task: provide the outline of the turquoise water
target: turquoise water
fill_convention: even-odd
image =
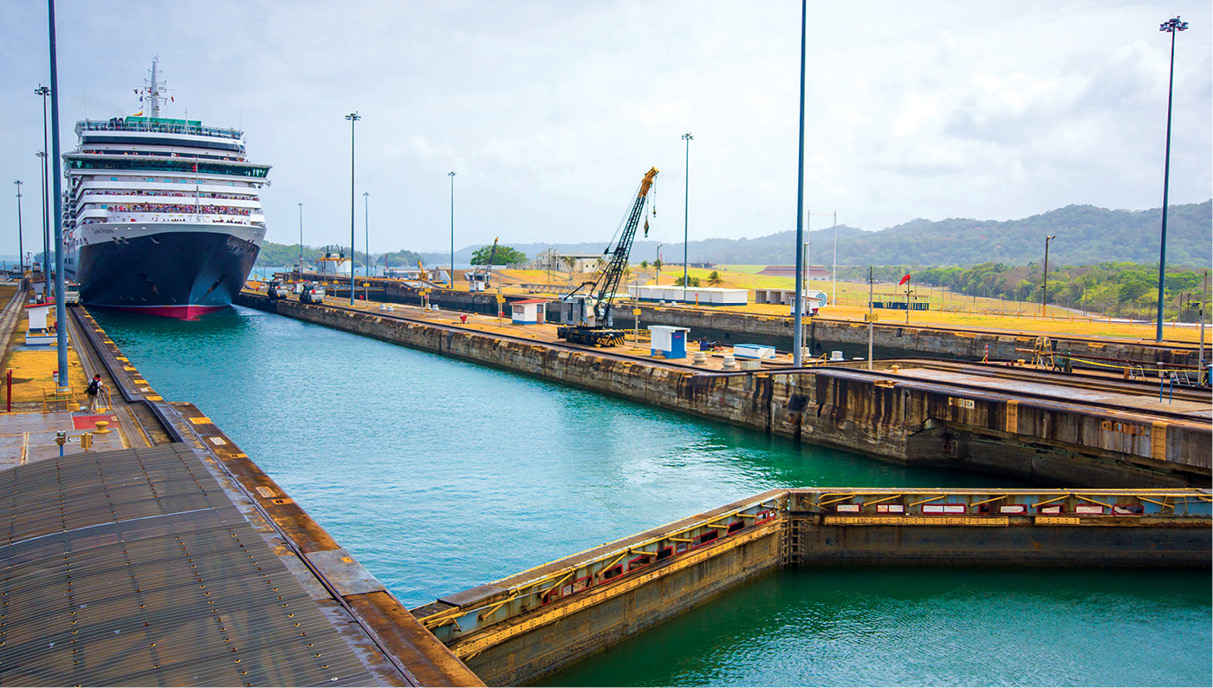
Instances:
[[[797,446],[789,441],[453,360],[239,307],[189,323],[99,311],[96,318],[156,389],[168,399],[191,401],[214,420],[321,524],[409,607],[775,486],[978,486],[991,478],[900,467],[835,450]],[[1204,670],[1172,659],[1169,683],[1209,683],[1209,575],[1175,575],[1150,604],[1141,604],[1141,579],[1169,575],[1100,572],[1004,574],[967,570],[942,574],[973,598],[960,615],[947,588],[932,588],[918,572],[847,572],[804,578],[797,572],[776,575],[721,598],[696,613],[641,636],[623,649],[583,663],[558,679],[569,684],[802,683],[1059,683],[1063,680],[1019,680],[1020,675],[1038,676],[1036,660],[1021,650],[993,656],[991,638],[1005,636],[1010,648],[1034,648],[1031,635],[988,626],[1016,598],[1039,614],[1011,619],[1017,627],[1033,617],[1060,626],[1081,652],[1066,669],[1107,677],[1123,658],[1105,652],[1107,634],[1131,633],[1150,648],[1141,652],[1188,658],[1191,646],[1204,647]],[[869,656],[874,638],[857,622],[824,631],[812,620],[831,609],[843,620],[885,611],[952,648],[940,675],[883,665]],[[766,650],[748,653],[727,627],[685,619],[753,617],[747,637],[738,626],[736,638],[759,636]],[[884,649],[912,666],[920,638],[908,633],[883,633],[896,646]],[[1094,586],[1104,597],[1082,606],[1088,617],[1054,613]],[[774,596],[791,616],[773,617],[776,607],[751,610],[756,601]],[[977,631],[939,636],[941,626],[979,627]],[[1150,623],[1148,642],[1129,624]],[[697,674],[685,662],[711,657]],[[635,657],[649,654],[665,659],[645,665]],[[842,593],[820,597],[829,586],[841,587]]]

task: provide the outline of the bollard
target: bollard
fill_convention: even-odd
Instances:
[[[85,432],[80,435],[80,445],[82,450],[87,451],[91,448],[92,444],[92,434]]]
[[[96,421],[95,426],[96,427],[95,434],[108,434],[110,431],[108,427],[110,423],[107,421]]]

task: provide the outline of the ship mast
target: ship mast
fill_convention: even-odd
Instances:
[[[144,96],[150,103],[150,118],[160,118],[160,107],[162,100],[166,98],[163,94],[164,90],[164,83],[158,79],[158,57],[154,57],[150,73],[150,78],[146,83],[142,92]]]

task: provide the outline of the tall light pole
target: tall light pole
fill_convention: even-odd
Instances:
[[[688,284],[688,236],[689,208],[689,144],[693,137],[691,132],[683,133],[682,138],[686,145],[684,189],[684,267],[683,290],[682,300],[684,304],[687,302],[686,292]]]
[[[298,266],[298,270],[300,274],[300,278],[302,278],[303,258],[303,203],[298,201],[299,219],[299,243]]]
[[[799,105],[799,135],[798,158],[797,207],[796,242],[796,263],[794,318],[794,338],[793,361],[794,367],[800,367],[802,363],[803,334],[802,330],[803,314],[803,255],[801,249],[803,242],[803,224],[804,128],[805,51],[806,37],[807,0],[802,0]]]
[[[68,391],[68,372],[66,310],[64,297],[64,256],[62,236],[62,188],[59,107],[59,94],[57,76],[57,63],[54,0],[48,0],[48,18],[51,115],[51,156],[52,162],[51,177],[53,185],[54,213],[54,228],[53,243],[55,251],[55,281],[56,307],[57,377],[58,391]]]
[[[450,287],[453,291],[455,287],[454,264],[454,206],[453,183],[454,177],[456,173],[453,170],[448,173],[450,180],[450,277]]]
[[[19,249],[19,268],[22,278],[24,277],[24,262],[23,239],[21,197],[22,199],[21,186],[24,183],[20,180],[14,180],[17,189],[16,193],[17,205],[18,231]]]
[[[1177,33],[1188,29],[1188,23],[1181,21],[1180,17],[1176,16],[1160,25],[1160,31],[1171,33],[1170,71],[1168,93],[1167,121],[1165,147],[1164,180],[1160,245],[1160,259],[1157,298],[1157,310],[1156,341],[1161,342],[1163,335],[1163,322],[1166,238],[1169,183],[1169,164],[1171,133],[1175,39]]]
[[[1042,275],[1042,287],[1041,314],[1042,318],[1046,316],[1047,298],[1047,275],[1049,247],[1051,240],[1055,239],[1057,235],[1047,235],[1045,239],[1045,248]]]
[[[47,232],[49,217],[47,211],[47,205],[48,197],[46,179],[46,161],[47,155],[45,151],[39,151],[35,155],[42,160],[43,173],[41,181],[41,190],[42,225],[43,252],[42,269],[44,281],[44,293],[49,294],[50,290],[47,253],[49,241]],[[31,261],[31,269],[36,263]]]
[[[833,256],[832,279],[832,287],[831,302],[837,305],[837,251],[838,243],[837,214],[834,210],[833,221]]]
[[[371,273],[371,259],[369,251],[369,192],[364,191],[363,195],[364,199],[364,252],[367,257],[367,263],[365,269],[366,275],[369,277]]]
[[[350,287],[350,305],[355,306],[355,274],[354,269],[355,247],[355,190],[354,186],[355,178],[354,173],[355,169],[354,162],[355,146],[354,129],[356,121],[360,120],[361,116],[355,111],[346,115],[345,118],[351,122],[351,206],[350,214],[351,226]]]
[[[44,133],[43,149],[38,155],[42,161],[42,180],[43,240],[44,247],[43,266],[43,275],[46,292],[50,291],[49,249],[50,245],[50,220],[48,208],[49,195],[48,170],[48,149],[47,98],[50,94],[50,90],[46,85],[41,85],[33,93],[42,97]]]

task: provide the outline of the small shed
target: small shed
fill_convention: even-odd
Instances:
[[[512,324],[537,324],[544,323],[546,319],[546,301],[541,299],[528,299],[524,300],[511,302],[512,320]]]
[[[651,355],[656,356],[660,355],[668,359],[679,359],[686,358],[686,342],[690,328],[673,326],[647,326],[651,336]]]
[[[56,336],[48,324],[50,310],[56,304],[52,301],[30,304],[26,306],[28,318],[28,326],[25,338],[26,345],[46,345],[55,343]]]

